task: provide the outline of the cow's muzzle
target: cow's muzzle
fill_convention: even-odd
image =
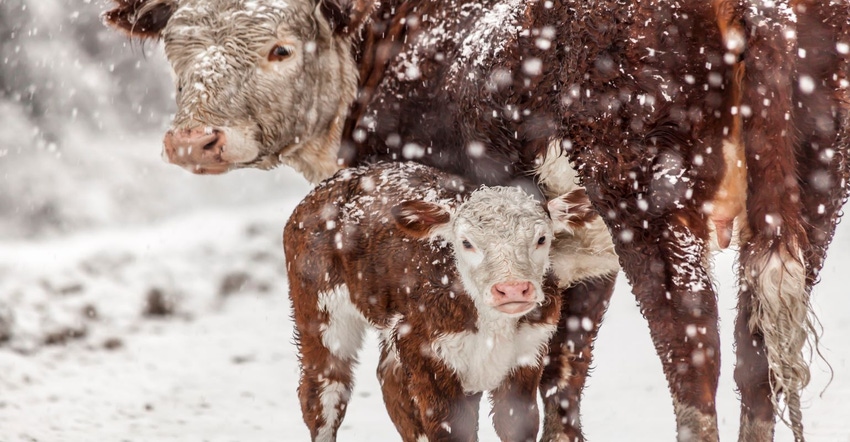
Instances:
[[[196,128],[192,129],[170,130],[166,133],[163,142],[163,156],[168,162],[182,167],[196,174],[219,174],[227,172],[231,167],[230,163],[222,158],[227,139],[223,131],[213,128]]]

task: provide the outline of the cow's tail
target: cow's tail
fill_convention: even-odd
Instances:
[[[749,302],[751,314],[747,322],[751,333],[762,338],[769,372],[770,398],[775,414],[792,429],[796,440],[804,441],[800,397],[800,393],[810,381],[809,359],[803,352],[809,336],[816,336],[809,298],[811,285],[807,282],[807,263],[804,254],[809,245],[805,228],[800,218],[801,206],[796,149],[797,145],[793,116],[794,87],[798,87],[794,71],[796,50],[795,19],[790,3],[779,1],[768,7],[763,7],[761,2],[735,2],[734,11],[741,19],[724,33],[726,48],[739,59],[733,71],[741,101],[737,111],[742,123],[740,138],[748,174],[747,219],[742,230],[739,263],[741,294],[745,302]],[[785,406],[780,405],[780,398],[784,398]]]

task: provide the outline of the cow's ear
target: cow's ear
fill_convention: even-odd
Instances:
[[[177,0],[113,0],[116,7],[103,13],[104,22],[108,25],[124,32],[132,37],[147,38],[159,38],[168,21],[177,8]]]
[[[575,234],[576,230],[584,227],[599,216],[591,204],[584,189],[576,189],[549,201],[547,207],[554,224],[555,232],[565,232],[571,234]]]
[[[376,4],[375,0],[319,0],[321,12],[329,23],[331,28],[335,33],[344,35],[351,34],[358,30],[367,19],[372,12]]]
[[[415,201],[405,201],[393,207],[391,211],[396,223],[401,230],[408,235],[418,238],[423,238],[429,236],[439,228],[448,224],[451,218],[449,211],[444,207],[435,203],[413,200]]]

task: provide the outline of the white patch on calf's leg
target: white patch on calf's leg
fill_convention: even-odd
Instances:
[[[364,334],[368,323],[362,314],[351,301],[349,291],[346,285],[342,284],[335,287],[329,291],[320,292],[318,296],[319,309],[328,313],[328,323],[321,332],[322,342],[334,356],[346,360],[355,360],[362,343]]]
[[[340,417],[340,411],[341,407],[345,407],[350,397],[350,388],[342,383],[336,382],[326,380],[320,391],[319,396],[322,407],[322,416],[324,423],[318,430],[316,440],[318,442],[330,442],[335,440],[335,430],[339,425],[337,421]]]
[[[778,402],[778,394],[784,394],[788,406],[791,426],[796,436],[802,437],[802,426],[799,402],[799,393],[810,381],[810,370],[802,351],[810,333],[814,333],[810,319],[811,311],[806,283],[806,271],[802,254],[793,244],[787,248],[781,247],[755,259],[751,268],[744,268],[744,276],[754,295],[753,313],[748,322],[751,332],[762,332],[769,367],[772,393],[771,400],[778,416],[782,416]]]

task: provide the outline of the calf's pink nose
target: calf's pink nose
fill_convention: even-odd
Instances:
[[[218,130],[207,130],[203,128],[197,128],[188,130],[168,131],[163,140],[165,154],[169,162],[186,168],[196,173],[222,173],[228,171],[228,163],[221,157],[226,140],[225,134]]]
[[[532,302],[534,297],[534,290],[530,281],[513,281],[511,282],[506,282],[493,285],[491,292],[496,305],[499,305],[518,302],[523,303]]]

